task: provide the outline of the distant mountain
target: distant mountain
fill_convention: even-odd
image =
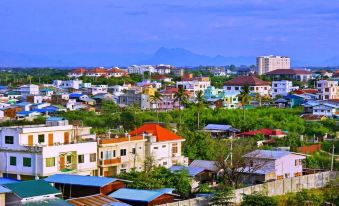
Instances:
[[[219,55],[212,57],[205,55],[197,54],[185,49],[181,48],[167,48],[161,47],[149,58],[142,61],[141,63],[146,64],[158,64],[162,63],[165,64],[169,64],[177,66],[190,66],[209,65],[213,65],[217,66],[234,64],[237,65],[250,65],[255,64],[255,57],[242,56],[238,57],[226,57]]]

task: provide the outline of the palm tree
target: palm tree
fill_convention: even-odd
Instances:
[[[203,92],[204,91],[199,90],[201,91],[197,91],[196,94],[196,104],[198,113],[197,120],[197,128],[200,129],[200,117],[201,109],[204,107],[205,103]]]
[[[158,102],[161,102],[162,100],[162,94],[157,91],[155,91],[154,95],[151,95],[150,97],[150,101],[151,103],[156,105],[156,109],[155,107],[157,116],[157,121],[159,124],[159,119]]]
[[[178,102],[179,104],[179,122],[180,126],[182,122],[181,115],[181,110],[180,108],[182,103],[187,100],[188,96],[185,92],[185,90],[181,87],[179,87],[177,92],[174,95],[174,102],[172,103]]]
[[[241,94],[238,94],[239,99],[240,97],[241,106],[242,104],[243,114],[243,118],[245,121],[245,106],[249,104],[251,100],[250,91],[249,86],[248,85],[244,85],[240,93]]]
[[[27,79],[31,85],[31,82],[33,78],[30,74],[29,76],[28,74]]]

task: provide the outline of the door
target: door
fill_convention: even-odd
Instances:
[[[53,134],[48,134],[48,146],[53,146],[54,143],[53,138]]]
[[[60,156],[60,170],[66,169],[65,168],[65,156]]]
[[[28,135],[28,144],[29,146],[33,146],[33,135]]]
[[[69,144],[70,140],[69,139],[69,132],[65,132],[64,135],[64,144]]]

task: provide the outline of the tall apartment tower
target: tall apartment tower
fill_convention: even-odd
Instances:
[[[290,59],[289,57],[281,56],[277,56],[272,55],[268,56],[261,56],[257,57],[257,74],[261,75],[274,70],[279,69],[290,69]]]

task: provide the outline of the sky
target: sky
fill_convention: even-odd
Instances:
[[[269,55],[270,54],[291,56],[292,60],[299,61],[305,64],[318,64],[336,61],[339,57],[339,0],[166,0],[42,0],[0,0],[0,56],[2,51],[9,55],[23,54],[28,55],[39,55],[51,59],[55,56],[75,56],[77,64],[86,60],[86,54],[98,55],[103,54],[140,58],[144,55],[152,54],[161,47],[172,48],[183,48],[197,54],[212,56],[220,55],[228,57]]]

